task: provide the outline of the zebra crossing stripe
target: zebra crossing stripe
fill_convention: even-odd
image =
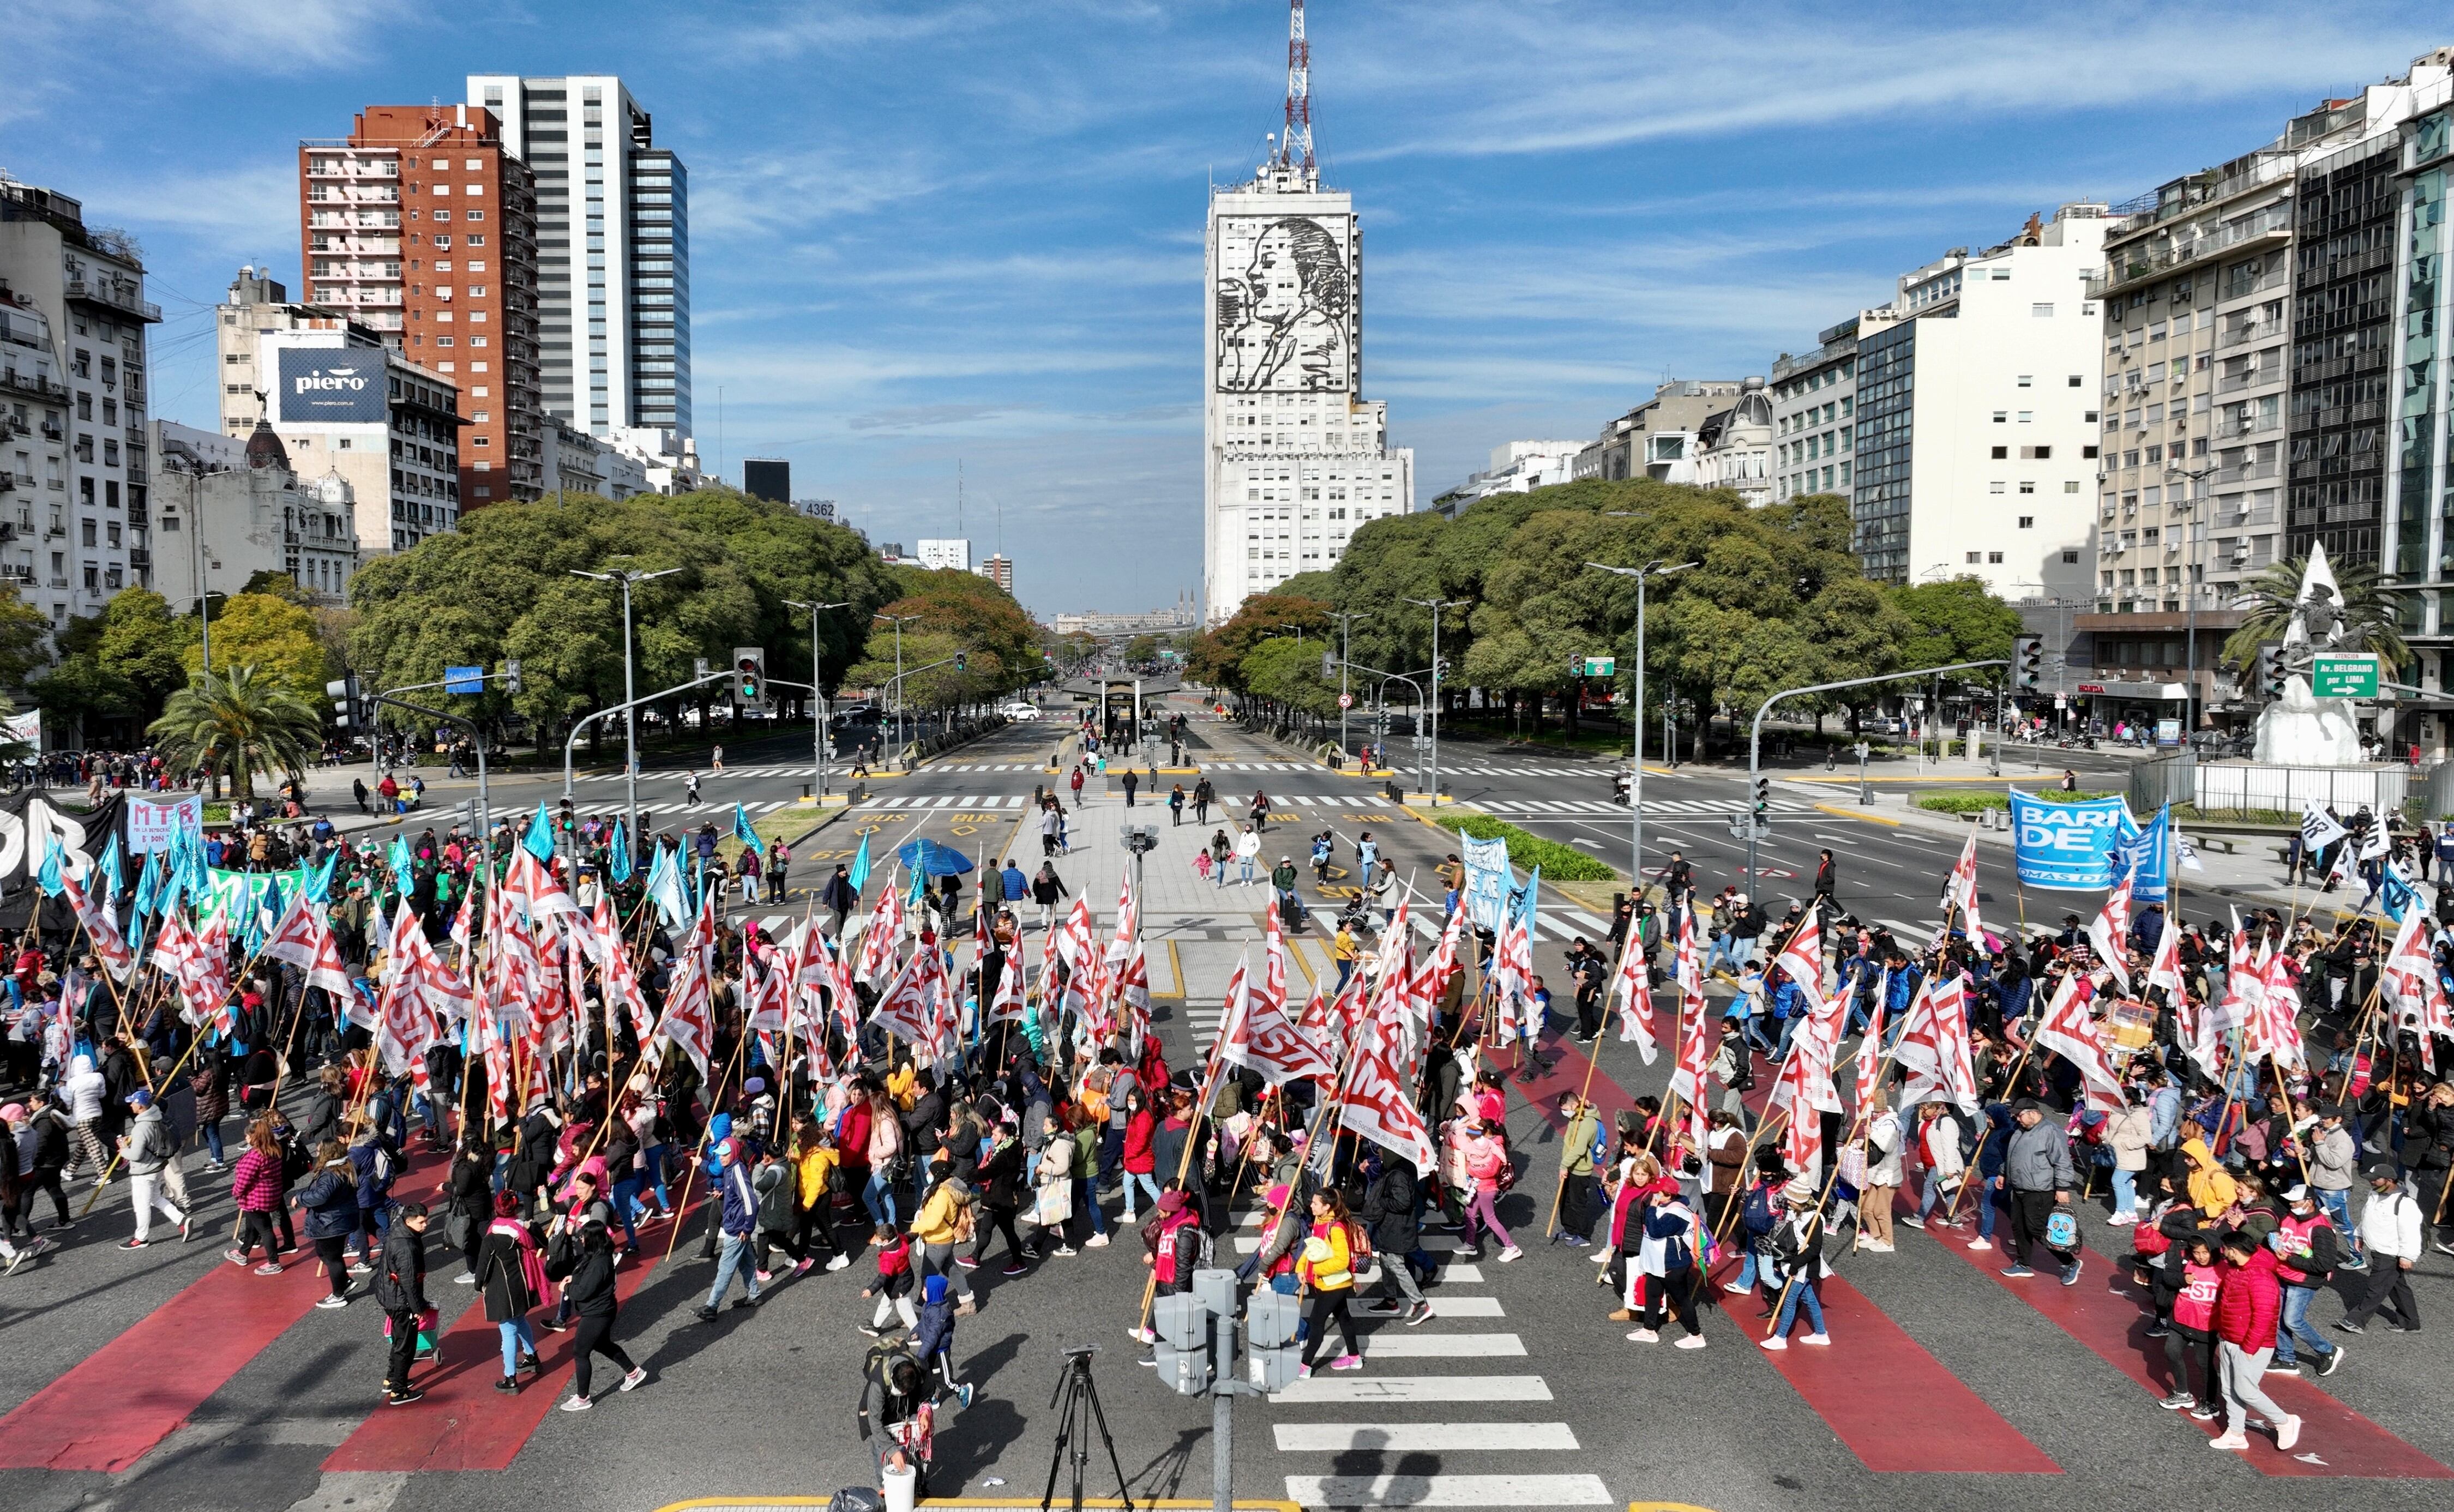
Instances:
[[[1266,1399],[1274,1404],[1346,1403],[1374,1401],[1397,1403],[1551,1401],[1555,1397],[1540,1375],[1402,1377],[1322,1376],[1297,1380]]]
[[[1386,1473],[1375,1476],[1287,1476],[1287,1499],[1308,1508],[1387,1506],[1458,1507],[1617,1505],[1601,1478],[1589,1474],[1480,1475],[1414,1475]]]
[[[1367,1359],[1520,1358],[1528,1354],[1520,1336],[1514,1333],[1435,1334],[1381,1330],[1365,1336],[1360,1341]]]
[[[1405,1423],[1359,1423],[1274,1424],[1275,1446],[1282,1452],[1357,1453],[1398,1452],[1578,1450],[1581,1447],[1570,1424],[1562,1422],[1516,1423],[1512,1422]]]

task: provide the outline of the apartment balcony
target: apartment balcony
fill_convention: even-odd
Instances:
[[[2286,340],[2290,333],[2285,322],[2261,322],[2226,329],[2220,333],[2218,345],[2223,348]]]
[[[2117,249],[2109,252],[2107,269],[2086,280],[2085,298],[2096,300],[2186,267],[2267,247],[2288,246],[2292,235],[2291,206],[2272,207],[2238,224],[2220,228],[2203,236],[2153,252],[2142,250]],[[2287,271],[2281,270],[2257,283],[2260,288],[2289,282]],[[2228,292],[2219,297],[2237,297],[2240,292]]]
[[[0,580],[31,586],[35,581],[35,571],[30,565],[0,563]]]
[[[112,281],[91,281],[71,279],[65,284],[65,295],[69,300],[93,304],[133,316],[149,323],[158,323],[162,317],[160,306],[142,299],[138,288],[131,283]]]
[[[2280,462],[2268,462],[2261,464],[2243,464],[2239,466],[2220,468],[2212,474],[2209,481],[2216,486],[2234,485],[2279,477],[2282,471]]]
[[[129,567],[138,572],[150,572],[152,564],[150,551],[142,548],[131,548],[128,553]]]

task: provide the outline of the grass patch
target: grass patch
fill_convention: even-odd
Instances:
[[[1915,800],[1918,807],[1936,812],[1962,815],[1991,810],[2008,810],[2009,796],[2006,791],[1956,790],[1921,795]],[[2114,796],[2109,792],[2082,791],[2074,793],[2057,792],[2028,795],[2039,801],[2051,803],[2089,801]]]
[[[1546,878],[1566,881],[1606,881],[1619,875],[1609,866],[1568,846],[1541,838],[1526,831],[1485,816],[1446,813],[1434,816],[1434,822],[1444,828],[1479,840],[1504,839],[1511,863],[1522,868],[1542,867]]]

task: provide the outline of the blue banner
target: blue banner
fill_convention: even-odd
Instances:
[[[1471,923],[1477,928],[1497,933],[1505,921],[1506,903],[1514,880],[1504,839],[1480,840],[1459,835],[1459,856],[1465,871],[1464,901]]]
[[[2116,878],[2127,872],[2133,873],[2133,898],[2136,903],[2165,902],[2168,898],[2174,832],[2168,804],[2160,808],[2147,829],[2139,828],[2124,804],[2121,836],[2114,848],[2112,875]]]
[[[2008,794],[2014,831],[2015,864],[2021,886],[2054,890],[2099,891],[2112,888],[2116,874],[2115,850],[2131,825],[2125,801],[2120,796],[2079,802],[2048,802],[2012,789]]]

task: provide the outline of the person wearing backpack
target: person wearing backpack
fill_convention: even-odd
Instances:
[[[1466,1174],[1472,1183],[1472,1197],[1467,1209],[1462,1240],[1465,1249],[1478,1252],[1479,1242],[1475,1231],[1478,1222],[1500,1242],[1499,1260],[1503,1262],[1517,1260],[1522,1253],[1498,1219],[1496,1201],[1511,1181],[1512,1171],[1499,1127],[1486,1119],[1465,1145]]]
[[[1432,1318],[1435,1308],[1424,1297],[1415,1276],[1411,1257],[1420,1245],[1420,1230],[1417,1213],[1419,1198],[1415,1169],[1406,1161],[1372,1149],[1362,1162],[1370,1181],[1358,1216],[1367,1226],[1373,1247],[1381,1258],[1379,1284],[1383,1296],[1363,1308],[1368,1315],[1400,1318],[1407,1326],[1417,1326]]]
[[[948,1293],[945,1276],[932,1276],[926,1280],[918,1322],[912,1335],[912,1353],[922,1364],[924,1373],[934,1370],[944,1390],[955,1392],[964,1407],[971,1406],[975,1387],[959,1381],[952,1361],[952,1345],[956,1325],[957,1309]]]
[[[1359,1370],[1363,1363],[1349,1308],[1354,1284],[1349,1218],[1342,1200],[1335,1191],[1316,1191],[1311,1200],[1312,1234],[1303,1240],[1296,1271],[1306,1297],[1304,1317],[1305,1340],[1298,1375],[1307,1379],[1324,1349],[1331,1326],[1334,1322],[1344,1351],[1330,1360],[1329,1369],[1342,1371]]]
[[[398,1162],[385,1135],[378,1128],[369,1127],[352,1144],[348,1154],[356,1177],[356,1197],[359,1212],[359,1247],[362,1260],[353,1269],[363,1271],[379,1246]]]
[[[1154,1269],[1153,1298],[1191,1292],[1193,1273],[1209,1266],[1211,1260],[1211,1239],[1199,1220],[1199,1211],[1178,1185],[1171,1181],[1159,1194],[1154,1216],[1142,1227],[1141,1234],[1146,1249],[1146,1262]],[[1148,1348],[1139,1363],[1155,1367],[1157,1333],[1144,1326],[1134,1333]]]
[[[385,1388],[385,1404],[401,1407],[422,1400],[424,1393],[409,1384],[409,1372],[416,1354],[420,1326],[430,1309],[424,1291],[425,1268],[423,1239],[429,1220],[425,1206],[410,1201],[397,1207],[388,1227],[372,1283],[375,1303],[386,1315],[389,1336]]]
[[[305,1238],[320,1254],[327,1275],[330,1293],[315,1303],[318,1308],[336,1309],[349,1305],[352,1271],[347,1260],[347,1242],[360,1223],[354,1169],[345,1147],[337,1140],[328,1140],[318,1153],[318,1166],[295,1200],[305,1215]]]
[[[774,1280],[772,1261],[778,1248],[793,1261],[793,1276],[803,1276],[815,1263],[804,1251],[797,1237],[799,1204],[796,1173],[774,1150],[760,1150],[752,1183],[757,1198],[757,1214],[754,1243],[754,1276],[762,1286]]]
[[[2343,1351],[2318,1335],[2307,1322],[2308,1310],[2318,1292],[2342,1262],[2342,1246],[2328,1216],[2323,1210],[2315,1193],[2305,1185],[2294,1185],[2283,1193],[2287,1210],[2268,1240],[2279,1259],[2277,1277],[2282,1288],[2274,1365],[2297,1370],[2299,1344],[2312,1352],[2317,1376],[2332,1375],[2342,1362]]]
[[[2192,1417],[2205,1422],[2223,1415],[2222,1385],[2216,1356],[2215,1323],[2223,1270],[2217,1260],[2213,1231],[2193,1229],[2174,1242],[2164,1260],[2175,1285],[2164,1341],[2164,1350],[2172,1389],[2160,1404],[2168,1411],[2189,1410]],[[2193,1390],[2192,1361],[2197,1364],[2197,1390]]]
[[[493,1217],[480,1242],[474,1268],[489,1321],[498,1328],[504,1371],[494,1389],[506,1396],[519,1393],[521,1373],[541,1374],[534,1330],[528,1315],[539,1305],[550,1287],[537,1229],[520,1220],[521,1200],[508,1189],[495,1197]]]
[[[2354,1335],[2364,1333],[2368,1319],[2390,1305],[2396,1317],[2387,1326],[2406,1332],[2417,1332],[2422,1324],[2408,1279],[2422,1253],[2424,1214],[2411,1195],[2403,1190],[2400,1175],[2393,1164],[2382,1161],[2371,1165],[2366,1172],[2371,1190],[2361,1218],[2361,1249],[2370,1262],[2366,1284],[2356,1301],[2334,1326]]]
[[[1575,1248],[1587,1247],[1594,1220],[1591,1208],[1595,1186],[1593,1162],[1602,1136],[1602,1122],[1599,1109],[1581,1096],[1573,1092],[1561,1095],[1560,1111],[1568,1120],[1561,1137],[1562,1178],[1559,1198],[1559,1226],[1552,1240]]]
[[[617,1260],[608,1224],[592,1216],[579,1221],[576,1236],[566,1226],[555,1234],[548,1255],[547,1277],[562,1282],[565,1300],[577,1316],[577,1331],[573,1346],[573,1393],[560,1404],[564,1411],[585,1411],[593,1404],[591,1389],[593,1358],[601,1355],[623,1372],[616,1389],[628,1393],[647,1381],[648,1376],[611,1337],[620,1306],[615,1275]]]
[[[870,1445],[881,1482],[889,1468],[914,1471],[915,1500],[928,1496],[927,1477],[932,1413],[926,1377],[919,1361],[902,1344],[874,1346],[863,1371],[863,1387],[856,1414],[861,1441]]]
[[[2004,1149],[2003,1173],[2009,1198],[2012,1223],[2008,1245],[2013,1261],[2001,1274],[2017,1279],[2035,1275],[2027,1262],[2032,1245],[2042,1244],[2058,1263],[2062,1285],[2075,1285],[2082,1267],[2071,1206],[2077,1178],[2063,1129],[2046,1119],[2044,1105],[2033,1099],[2022,1099],[2014,1109],[2015,1127]]]
[[[1765,1350],[1780,1351],[1789,1348],[1788,1334],[1800,1311],[1806,1313],[1811,1330],[1800,1341],[1807,1345],[1828,1346],[1830,1341],[1817,1286],[1829,1269],[1823,1251],[1824,1227],[1814,1181],[1799,1176],[1780,1190],[1785,1212],[1769,1238],[1769,1249],[1782,1280],[1778,1315],[1772,1332],[1757,1341]],[[1774,1278],[1767,1273],[1764,1283],[1770,1288]]]
[[[1760,1280],[1767,1281],[1773,1269],[1772,1235],[1779,1222],[1777,1194],[1786,1176],[1777,1168],[1760,1171],[1740,1196],[1738,1230],[1743,1253],[1740,1272],[1722,1288],[1731,1294],[1744,1294],[1754,1289]]]

